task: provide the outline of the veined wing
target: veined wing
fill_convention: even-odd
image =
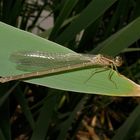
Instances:
[[[69,66],[77,64],[85,63],[90,61],[90,57],[94,58],[94,55],[86,55],[74,53],[66,53],[68,54],[60,53],[52,53],[37,51],[18,51],[20,52],[16,52],[11,55],[10,58],[11,61],[16,63],[17,65],[17,69],[19,69],[25,71],[34,71],[45,70],[49,69],[58,68],[66,66]]]

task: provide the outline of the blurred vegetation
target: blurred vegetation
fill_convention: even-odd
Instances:
[[[140,136],[139,132],[140,112],[139,98],[125,98],[101,96],[75,93],[66,91],[62,91],[25,83],[21,82],[12,82],[0,86],[0,140],[55,140],[110,140],[108,139],[117,140],[139,140]],[[83,53],[88,52],[100,53],[100,52],[114,56],[118,54],[122,55],[125,63],[118,71],[138,83],[140,82],[140,51],[139,38],[136,40],[132,39],[130,31],[123,41],[126,42],[129,40],[128,46],[112,46],[107,49],[102,45],[97,45],[102,43],[114,34],[115,34],[120,30],[124,28],[132,22],[139,19],[140,13],[140,0],[90,0],[39,0],[0,0],[0,21],[30,32],[34,32],[35,30],[38,35],[63,45],[77,52]],[[51,17],[54,21],[53,27],[47,29],[43,27],[49,19]],[[136,32],[140,33],[140,28],[138,28]],[[42,13],[47,11],[49,13],[42,14]],[[137,25],[140,27],[139,20]]]

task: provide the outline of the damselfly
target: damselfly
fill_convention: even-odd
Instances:
[[[43,76],[56,73],[68,71],[72,70],[85,68],[98,66],[99,67],[111,67],[115,69],[116,70],[117,68],[115,67],[118,67],[122,65],[122,59],[119,57],[118,56],[114,58],[106,57],[100,54],[96,55],[87,54],[69,53],[66,54],[62,53],[52,53],[37,51],[20,51],[13,53],[10,57],[10,59],[17,64],[17,69],[19,69],[23,71],[28,71],[28,73],[17,75],[9,76],[0,78],[0,82],[2,83],[14,80],[17,80],[29,78],[41,76]]]

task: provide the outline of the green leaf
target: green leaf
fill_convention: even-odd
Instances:
[[[2,94],[0,94],[0,107],[3,105],[8,98],[12,92],[16,87],[18,85],[17,81],[16,84],[15,84],[10,87],[8,86],[10,85],[0,85],[0,90]]]
[[[61,12],[57,18],[56,23],[55,21],[55,25],[51,33],[50,39],[52,40],[52,38],[55,38],[57,33],[58,33],[60,26],[61,28],[62,23],[64,23],[64,21],[69,15],[73,9],[73,7],[77,4],[78,0],[69,0],[65,1],[64,5],[61,11]]]
[[[135,109],[130,115],[123,125],[119,128],[115,136],[110,140],[139,140],[140,138],[140,125],[139,127],[140,121],[140,105],[138,105]]]
[[[58,136],[57,140],[61,140],[65,138],[66,138],[68,131],[74,121],[75,117],[76,116],[78,111],[82,109],[81,108],[87,99],[87,96],[86,96],[82,98],[75,107],[73,111],[69,114],[67,119],[63,121],[63,123],[59,126],[60,128],[59,127],[60,132]]]
[[[110,55],[114,56],[121,52],[122,51],[130,45],[136,41],[140,38],[140,17],[136,19],[130,23],[126,26],[116,33],[112,35],[103,42],[97,46],[97,47],[93,52],[97,53],[101,53]]]
[[[58,89],[72,91],[85,93],[96,94],[104,95],[117,96],[140,96],[140,86],[131,81],[130,80],[114,71],[113,74],[110,80],[110,70],[104,70],[104,68],[100,68],[98,73],[97,73],[93,75],[96,69],[92,68],[93,69],[86,69],[56,74],[54,74],[50,76],[45,76],[41,78],[36,78],[25,81],[27,82],[40,85]],[[64,47],[52,42],[39,37],[30,33],[23,31],[2,23],[0,23],[0,30],[1,28],[0,37],[0,43],[1,41],[0,47],[2,51],[0,53],[0,66],[2,66],[0,69],[0,75],[3,76],[16,75],[26,73],[21,71],[17,70],[14,63],[10,62],[9,58],[10,54],[16,51],[34,50],[45,51],[55,53],[73,53],[71,52],[76,53]]]
[[[35,124],[33,117],[33,116],[29,107],[27,101],[25,97],[25,93],[24,95],[23,91],[21,91],[21,87],[18,87],[14,94],[14,95],[16,99],[20,105],[25,116],[28,121],[29,122],[32,129],[33,131]]]
[[[63,44],[67,42],[72,40],[79,32],[86,28],[98,19],[113,3],[115,3],[116,0],[95,0],[91,1],[88,5],[81,13],[78,18],[74,20],[71,25],[67,27],[65,31],[56,38],[56,42]]]
[[[33,134],[31,138],[31,140],[44,140],[46,136],[46,134],[48,131],[49,126],[51,122],[54,111],[54,107],[55,108],[57,104],[56,100],[58,99],[59,94],[52,94],[50,95],[45,99],[43,107],[42,106],[41,111],[35,127]]]
[[[0,119],[1,117],[0,122],[0,138],[2,138],[4,140],[4,136],[6,140],[11,140],[11,135],[10,126],[10,122],[9,124],[10,120],[9,107],[9,100],[6,100],[2,107],[0,109]]]

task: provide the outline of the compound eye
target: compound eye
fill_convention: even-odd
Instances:
[[[115,57],[115,62],[116,66],[121,66],[123,62],[122,57],[118,56]]]

